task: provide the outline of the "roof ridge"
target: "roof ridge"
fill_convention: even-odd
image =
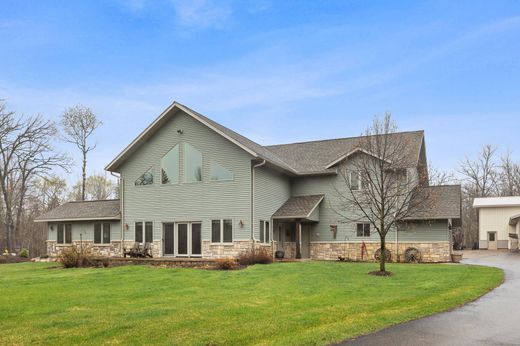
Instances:
[[[352,139],[366,137],[363,135],[358,135],[360,136],[355,136],[343,137],[324,139],[305,141],[280,144],[275,144],[264,146],[267,149],[274,147],[291,145],[300,144],[312,143],[323,142],[339,140]],[[417,133],[424,133],[424,130],[412,130],[408,131],[403,131],[391,133],[392,134],[396,134]],[[374,135],[369,135],[372,136],[376,136]]]

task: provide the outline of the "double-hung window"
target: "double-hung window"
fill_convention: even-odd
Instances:
[[[135,225],[135,242],[144,243],[142,242],[149,243],[153,242],[153,222],[149,221],[145,221],[147,222],[136,222]],[[144,224],[144,228],[143,230],[143,226]]]
[[[232,243],[233,239],[232,220],[228,219],[222,219],[220,220],[212,220],[212,226],[211,239],[212,243]]]
[[[357,226],[357,237],[370,237],[370,223],[358,223]]]
[[[97,244],[109,244],[111,239],[110,230],[110,223],[95,223],[94,226],[94,243]]]
[[[270,230],[269,221],[267,221],[261,220],[259,225],[260,235],[260,242],[263,243],[269,243],[270,239]]]
[[[71,244],[72,242],[72,229],[71,224],[58,224],[57,227],[57,243],[60,244]]]
[[[349,173],[349,177],[350,189],[353,191],[358,191],[363,189],[364,188],[363,183],[362,176],[360,171],[350,171]]]

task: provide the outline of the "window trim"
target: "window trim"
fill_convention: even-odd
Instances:
[[[369,238],[371,235],[371,224],[368,222],[358,222],[360,223],[356,223],[356,237],[363,238]],[[359,235],[358,230],[359,232],[359,226],[362,226],[362,235]],[[365,226],[367,226],[368,224],[368,235],[365,234],[366,230],[365,231]]]
[[[56,226],[56,244],[64,246],[68,245],[72,245],[73,241],[72,233],[72,223],[57,223]],[[67,242],[66,230],[66,226],[69,225],[70,225],[70,242]],[[60,226],[64,227],[63,228],[62,230],[63,234],[63,242],[59,242],[59,238]]]
[[[181,146],[182,142],[179,142],[176,144],[167,151],[160,159],[160,185],[162,186],[175,185],[179,185],[181,182]],[[174,182],[163,183],[163,172],[162,161],[165,156],[169,154],[174,148],[178,147],[177,178],[177,182],[173,183]]]
[[[112,237],[111,231],[112,227],[110,222],[95,222],[93,228],[94,226],[94,231],[93,244],[97,246],[110,245],[112,241]],[[97,243],[96,241],[95,232],[96,223],[101,225],[101,235],[100,233],[101,238],[101,242]],[[104,242],[105,227],[103,226],[108,225],[109,242]]]
[[[133,182],[134,187],[139,187],[137,188],[152,186],[155,184],[155,180],[153,168],[153,165],[152,165],[134,180],[134,184]],[[147,172],[151,172],[152,176],[152,183],[150,184],[136,184],[137,180],[139,180],[143,175],[147,173]]]
[[[271,224],[269,220],[259,220],[259,229],[260,237],[259,239],[261,244],[270,244],[271,242],[270,230]]]
[[[152,238],[150,242],[147,243],[149,243],[153,243],[154,239],[154,235],[155,223],[154,221],[138,220],[134,222],[134,242],[138,242],[136,239],[137,225],[139,223],[141,223],[142,227],[142,241],[139,242],[141,244],[147,244],[146,238],[146,223],[151,223],[152,225]]]
[[[230,245],[234,243],[234,220],[232,219],[211,219],[211,225],[210,242],[211,244],[224,245]],[[231,241],[229,242],[224,242],[224,221],[230,221],[231,225]],[[219,242],[214,242],[213,239],[213,222],[215,221],[219,221],[220,234],[219,238]]]
[[[222,165],[216,160],[210,160],[209,167],[209,177],[211,182],[220,182],[233,181],[235,176],[233,172]],[[231,174],[231,178],[227,179],[213,179],[212,170],[212,164],[214,163],[220,166]]]
[[[364,184],[363,184],[362,180],[362,176],[361,171],[356,171],[352,170],[350,171],[349,172],[349,180],[350,190],[353,191],[361,191],[365,190]],[[358,178],[358,187],[357,189],[353,189],[352,186],[352,178],[353,174],[356,174]]]
[[[186,142],[183,142],[182,149],[182,167],[183,165],[182,174],[182,183],[185,184],[196,184],[203,183],[204,181],[204,157],[203,153],[199,149],[192,145]],[[200,163],[201,173],[200,180],[196,181],[188,181],[187,178],[187,166],[186,161],[187,163],[186,156],[187,158],[186,151],[187,145],[191,147],[199,153],[200,153]],[[180,178],[179,176],[179,180],[181,180]]]

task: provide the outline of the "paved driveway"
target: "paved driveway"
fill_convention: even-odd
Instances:
[[[341,345],[520,345],[520,253],[477,251],[468,253],[464,263],[478,264],[498,267],[505,270],[506,280],[504,284],[481,298],[458,309],[398,325],[351,341],[347,341]]]

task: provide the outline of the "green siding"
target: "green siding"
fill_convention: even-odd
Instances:
[[[251,156],[242,149],[188,115],[179,111],[166,123],[144,144],[133,153],[120,169],[123,180],[124,216],[124,223],[129,225],[124,239],[134,240],[134,226],[136,221],[154,221],[154,240],[162,240],[162,222],[197,221],[202,222],[202,240],[210,240],[211,219],[232,219],[234,239],[250,239],[251,169]],[[183,162],[184,152],[182,143],[188,143],[203,154],[203,182],[183,183]],[[160,160],[169,150],[181,142],[180,159],[180,184],[162,185],[160,177]],[[233,173],[233,181],[210,181],[210,160],[214,160]],[[154,184],[146,186],[134,186],[134,181],[151,167],[154,175]],[[177,130],[183,130],[181,135]],[[243,226],[238,225],[243,221]]]
[[[94,223],[99,222],[103,223],[108,221],[111,225],[110,231],[111,235],[111,240],[115,241],[119,241],[121,238],[121,225],[119,221],[110,221],[103,220],[99,221],[88,221],[66,222],[59,222],[62,223],[70,223],[72,231],[72,241],[80,241],[81,239],[85,241],[94,241]],[[48,240],[57,241],[57,223],[48,223]]]
[[[255,221],[254,226],[255,234],[255,238],[259,240],[259,221],[262,220],[270,221],[271,217],[277,209],[281,207],[291,196],[290,182],[288,177],[265,166],[255,168]]]

